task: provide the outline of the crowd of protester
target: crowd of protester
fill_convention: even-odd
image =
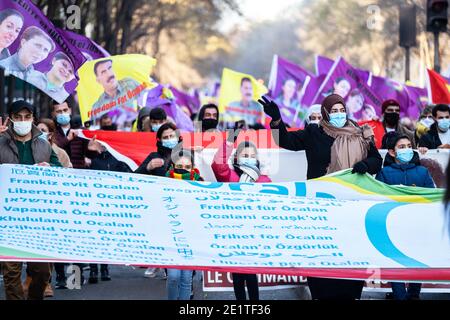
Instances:
[[[395,99],[383,102],[381,119],[375,116],[360,123],[349,117],[344,99],[337,94],[331,94],[319,105],[313,105],[307,110],[304,128],[293,131],[283,122],[278,104],[264,96],[259,100],[266,116],[270,117],[270,128],[274,138],[281,148],[294,151],[305,150],[308,165],[306,178],[313,179],[351,167],[353,174],[371,174],[384,183],[429,188],[446,187],[443,170],[437,162],[429,159],[421,159],[420,155],[434,149],[450,149],[450,109],[448,105],[440,104],[424,108],[419,119],[408,128],[400,119],[402,107]],[[51,118],[36,119],[36,107],[20,99],[10,106],[7,120],[0,119],[0,164],[19,164],[127,172],[132,172],[128,165],[118,160],[94,138],[89,140],[79,137],[80,119],[74,116],[72,102],[53,103]],[[222,123],[218,107],[213,104],[206,104],[193,116],[196,132],[217,132],[228,128],[227,138],[219,147],[210,168],[219,182],[246,182],[259,183],[270,182],[271,178],[261,173],[257,146],[251,141],[241,142],[234,151],[235,143],[241,131],[251,128],[258,129],[264,128],[262,120],[256,125],[249,126],[242,120],[231,125]],[[194,161],[194,150],[185,149],[175,121],[168,117],[163,108],[142,108],[133,126],[135,131],[156,133],[156,151],[149,154],[134,173],[188,180],[204,180]],[[27,280],[22,284],[22,263],[5,261],[2,265],[3,282],[7,299],[42,299],[53,294],[52,285],[58,289],[66,288],[66,264],[27,262]],[[308,284],[313,299],[360,299],[364,281],[308,277]],[[147,268],[142,276],[153,277],[159,275],[167,281],[167,299],[192,299],[193,270]],[[234,292],[237,300],[247,300],[245,286],[251,300],[259,300],[258,281],[256,275],[233,273]],[[392,283],[393,298],[401,300],[419,298],[421,284]],[[99,280],[110,281],[108,265],[79,265],[80,270],[89,269],[88,284],[96,284]],[[117,126],[106,113],[92,129],[117,130]],[[384,160],[378,149],[388,149]],[[54,267],[57,279],[52,283],[51,276]]]

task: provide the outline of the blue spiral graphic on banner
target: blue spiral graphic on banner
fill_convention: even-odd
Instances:
[[[370,208],[367,213],[365,219],[365,224],[366,232],[370,241],[371,241],[374,247],[383,255],[408,268],[428,268],[429,266],[406,255],[398,249],[390,239],[387,228],[387,218],[391,211],[396,208],[407,204],[408,203],[389,202],[377,204]]]

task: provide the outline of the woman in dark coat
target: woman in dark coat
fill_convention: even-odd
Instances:
[[[343,98],[335,93],[324,99],[321,107],[322,119],[319,124],[310,124],[303,130],[288,132],[280,114],[279,107],[273,102],[264,97],[259,101],[264,107],[264,112],[272,118],[271,125],[273,137],[280,147],[294,151],[305,150],[308,164],[307,179],[313,179],[345,169],[353,168],[352,173],[365,174],[365,173],[376,174],[382,169],[382,158],[375,146],[373,139],[373,130],[368,126],[359,127],[354,121],[348,119],[346,107]],[[364,281],[318,278],[308,277],[308,283],[313,299],[360,299]]]
[[[152,175],[164,177],[165,176],[171,162],[171,156],[172,152],[175,147],[181,148],[181,138],[178,131],[176,126],[171,123],[164,123],[159,129],[156,134],[157,140],[157,151],[150,153],[137,170],[135,170],[135,173]]]

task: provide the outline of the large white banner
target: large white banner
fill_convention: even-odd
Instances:
[[[186,268],[235,270],[240,267],[249,272],[259,267],[261,273],[308,274],[308,268],[319,274],[333,275],[333,269],[364,269],[364,274],[350,271],[334,275],[355,278],[367,278],[366,270],[381,268],[412,271],[387,275],[386,277],[450,280],[450,242],[441,203],[428,201],[426,197],[411,195],[418,203],[399,202],[392,200],[398,196],[374,194],[363,186],[373,183],[369,176],[360,177],[363,188],[354,186],[344,179],[329,177],[323,180],[301,182],[293,184],[269,184],[257,185],[190,182],[158,177],[116,173],[13,165],[0,165],[0,260],[23,260],[89,262],[116,264],[133,264],[163,266],[181,266]],[[306,196],[290,196],[290,190]],[[424,273],[413,273],[413,269],[428,271]],[[372,199],[368,200],[344,200],[353,198]]]
[[[258,150],[262,173],[268,175],[274,182],[303,181],[307,179],[306,175],[307,171],[307,161],[305,151],[292,152],[284,149],[264,148]],[[217,149],[210,149],[206,148],[195,154],[195,158],[196,164],[206,181],[217,181],[211,168],[211,164]],[[450,151],[444,150],[430,150],[424,155],[420,155],[421,159],[431,159],[435,161],[440,165],[442,172],[445,172],[449,159]],[[378,150],[384,159],[388,150]],[[228,163],[231,165],[232,157]]]

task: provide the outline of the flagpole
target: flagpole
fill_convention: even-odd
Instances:
[[[302,96],[296,100],[298,100],[298,105],[296,109],[294,117],[292,123],[292,127],[295,127],[296,121],[297,121],[299,112],[302,106],[302,102],[304,94],[305,94],[306,88],[308,85],[311,79],[311,77],[309,76],[307,76],[304,83],[300,94]]]

